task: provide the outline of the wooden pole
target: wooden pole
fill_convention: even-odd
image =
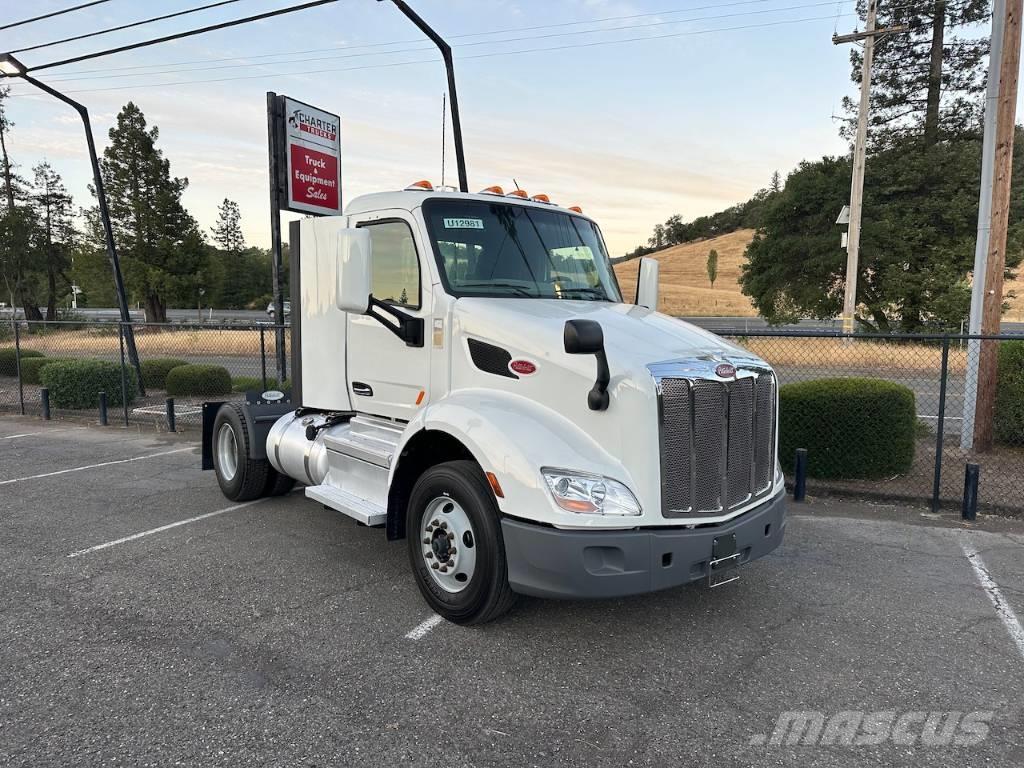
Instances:
[[[1022,0],[1007,0],[1003,26],[1003,42],[1000,61],[990,63],[990,76],[998,65],[999,93],[997,105],[992,199],[991,234],[987,256],[981,324],[981,333],[985,335],[999,334],[1002,312],[1004,270],[1011,187],[1016,102],[1018,87],[1021,35]],[[994,411],[997,377],[998,341],[985,341],[980,344],[976,408],[974,426],[974,449],[979,453],[992,448]]]

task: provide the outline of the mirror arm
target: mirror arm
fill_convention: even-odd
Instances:
[[[424,347],[424,319],[413,317],[394,306],[371,296],[369,298],[369,304],[365,314],[375,319],[392,332],[408,346],[413,347]],[[375,308],[391,316],[397,321],[397,325],[391,322],[373,311]]]
[[[610,382],[610,372],[605,351],[603,348],[595,354],[597,365],[597,377],[594,385],[588,394],[588,405],[591,410],[600,411],[606,410],[609,406],[610,398],[607,390]]]

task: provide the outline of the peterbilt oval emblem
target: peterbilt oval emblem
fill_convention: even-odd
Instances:
[[[732,378],[736,376],[736,368],[732,365],[728,363],[720,363],[715,369],[716,375],[721,378]]]
[[[532,361],[521,359],[517,359],[511,361],[508,365],[509,370],[516,374],[526,376],[534,374],[538,368]]]

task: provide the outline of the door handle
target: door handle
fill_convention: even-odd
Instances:
[[[353,381],[351,386],[353,393],[360,396],[371,397],[373,396],[373,392],[372,387],[364,383]]]

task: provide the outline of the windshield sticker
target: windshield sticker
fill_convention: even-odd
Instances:
[[[443,218],[443,224],[445,229],[469,229],[484,230],[484,225],[483,220],[479,218]]]

